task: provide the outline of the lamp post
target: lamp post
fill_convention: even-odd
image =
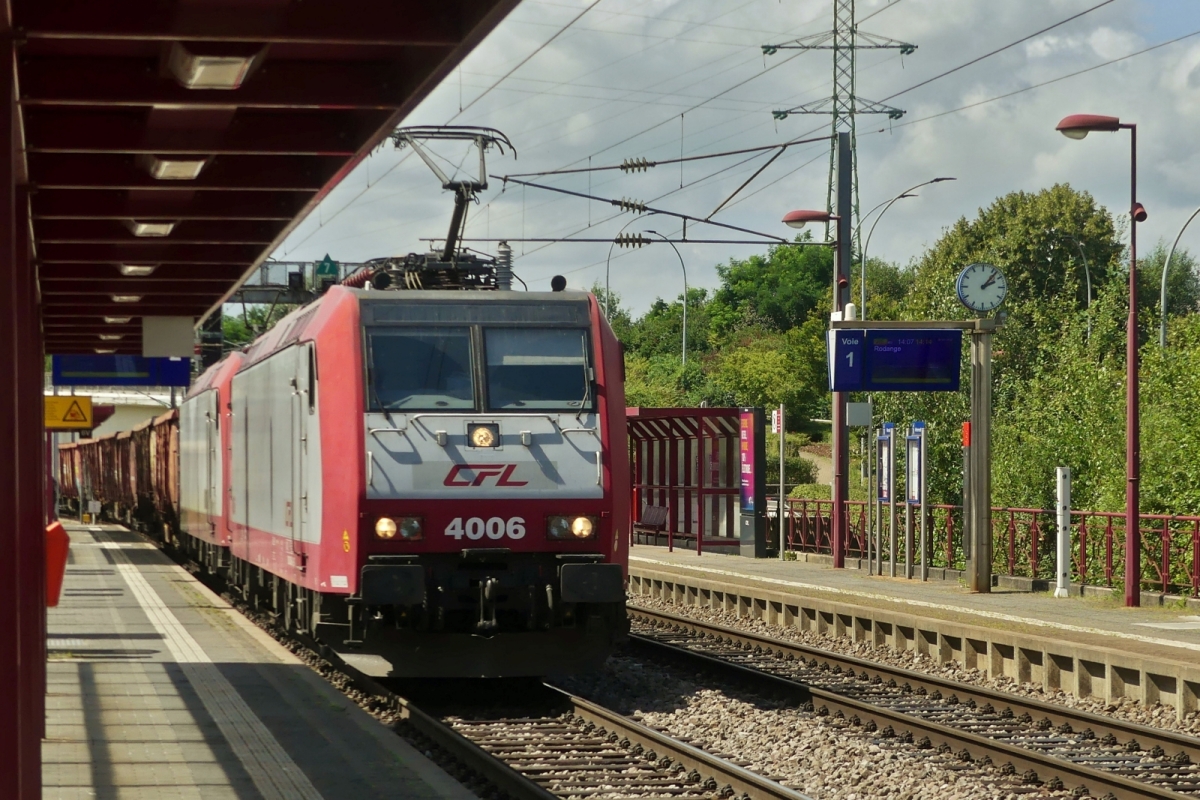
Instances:
[[[688,289],[685,263],[675,244],[662,234],[654,230],[648,230],[644,232],[657,236],[670,245],[675,252],[680,262],[683,275],[684,292],[683,297],[682,336],[682,353],[681,364],[686,365],[687,318],[688,294]]]
[[[859,319],[866,319],[866,286],[867,252],[873,231],[878,223],[897,200],[918,196],[910,193],[925,186],[946,181],[955,181],[956,177],[938,177],[918,184],[875,207],[883,206],[883,209],[872,224],[860,253],[860,268],[861,272],[860,285],[860,298]],[[869,217],[875,210],[874,208],[864,216]]]
[[[1085,308],[1087,316],[1087,337],[1089,341],[1092,330],[1092,323],[1090,311],[1090,305],[1092,293],[1092,286],[1090,276],[1090,266],[1088,261],[1081,241],[1075,235],[1059,231],[1056,229],[1051,229],[1051,233],[1056,236],[1069,239],[1076,244],[1084,266],[1086,285],[1086,297]]]
[[[1167,327],[1167,276],[1173,254],[1183,234],[1192,221],[1200,214],[1200,208],[1197,208],[1184,224],[1169,250],[1163,269],[1161,278],[1160,301],[1160,348],[1165,348]]]
[[[835,568],[844,567],[846,536],[846,518],[844,506],[848,495],[848,440],[845,416],[845,406],[846,392],[833,392],[832,418],[834,482],[832,492],[833,510],[831,516],[831,538],[832,554]],[[785,215],[782,221],[790,227],[799,229],[811,222],[827,223],[831,221],[837,221],[836,230],[839,236],[848,236],[849,219],[826,211],[812,210],[794,210]],[[840,314],[844,309],[848,295],[847,260],[843,260],[842,238],[823,243],[833,247],[835,252],[834,289],[834,311]]]
[[[1117,117],[1081,114],[1064,117],[1055,128],[1069,138],[1083,140],[1092,131],[1113,132],[1124,129],[1131,132],[1130,188],[1130,217],[1129,315],[1127,322],[1127,363],[1126,466],[1127,480],[1125,517],[1126,537],[1125,570],[1125,605],[1135,607],[1140,605],[1141,549],[1139,494],[1140,470],[1140,429],[1138,371],[1136,225],[1147,218],[1146,209],[1136,200],[1136,124],[1122,123]]]

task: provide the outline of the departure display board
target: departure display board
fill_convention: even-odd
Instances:
[[[896,329],[840,330],[827,332],[830,391],[857,391],[880,392],[903,391],[957,391],[960,386],[962,355],[962,331],[951,329]]]
[[[57,355],[52,357],[52,381],[55,386],[174,386],[185,387],[190,384],[191,370],[190,359],[161,357],[149,358],[127,355],[98,354],[94,355]]]

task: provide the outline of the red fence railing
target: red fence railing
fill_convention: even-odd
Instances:
[[[1166,593],[1200,597],[1200,516],[1153,514],[1141,514],[1142,554],[1141,586]],[[993,573],[1054,581],[1056,538],[1056,513],[1051,509],[994,507],[992,513]],[[1124,576],[1124,513],[1118,512],[1072,511],[1072,581],[1111,587]],[[787,550],[831,554],[830,527],[832,500],[788,499],[784,519]],[[930,568],[966,569],[962,541],[962,508],[953,504],[927,506],[926,545]],[[846,556],[859,559],[867,555],[867,502],[846,501],[846,514],[850,525]],[[897,504],[897,563],[905,561],[905,514],[911,514],[914,546],[913,563],[917,563],[920,550],[919,508]],[[875,506],[883,511],[883,561],[890,559],[887,507]],[[773,507],[777,498],[769,498]]]

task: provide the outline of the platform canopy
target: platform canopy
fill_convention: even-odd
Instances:
[[[203,316],[214,311],[284,238],[463,58],[516,4],[517,0],[246,0],[241,2],[202,0],[12,0],[19,99],[16,184],[27,184],[47,353],[91,353],[98,347],[141,353],[141,316]]]

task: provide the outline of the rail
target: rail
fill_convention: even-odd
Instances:
[[[1200,739],[1040,701],[731,628],[631,605],[632,641],[641,648],[662,652],[792,694],[809,710],[841,718],[887,739],[896,736],[924,751],[940,748],[965,762],[989,759],[1008,774],[1021,775],[1023,782],[1053,790],[1075,789],[1075,796],[1130,798],[1179,798],[1191,795],[1200,776]]]
[[[1169,594],[1200,597],[1200,515],[1141,514],[1143,587]],[[1055,510],[998,506],[992,508],[993,573],[1053,582],[1055,578],[1056,516]],[[1124,572],[1124,513],[1075,510],[1071,512],[1072,582],[1109,588],[1119,585]],[[831,555],[830,526],[832,500],[788,498],[785,518],[786,550]],[[967,565],[962,540],[963,525],[961,505],[934,504],[927,507],[926,546],[931,567],[963,571]],[[848,557],[866,558],[867,501],[846,501],[846,517],[849,521]],[[905,519],[911,519],[914,532],[914,550],[920,551],[919,509],[897,503],[897,561],[903,561]],[[883,548],[887,556],[887,505],[877,505],[883,512],[872,517],[884,523]],[[770,497],[768,503],[777,504],[777,498]]]

